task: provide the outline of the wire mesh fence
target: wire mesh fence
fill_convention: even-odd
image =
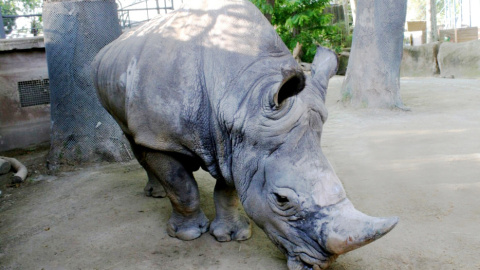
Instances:
[[[132,153],[124,136],[118,125],[100,104],[92,80],[90,64],[100,49],[118,37],[122,33],[118,22],[115,2],[107,0],[90,1],[54,2],[47,2],[44,6],[44,32],[50,83],[51,99],[51,149],[49,157],[49,165],[54,167],[66,163],[76,163],[98,161],[120,161],[132,159]]]
[[[175,0],[136,0],[132,1],[124,0],[123,1],[117,0],[117,13],[119,22],[123,29],[135,27],[147,21],[160,14],[165,14],[175,9]],[[42,14],[23,14],[19,15],[15,14],[6,14],[9,12],[2,11],[0,6],[0,13],[2,18],[0,28],[0,38],[19,38],[43,35],[43,21]],[[18,19],[24,19],[20,23]]]

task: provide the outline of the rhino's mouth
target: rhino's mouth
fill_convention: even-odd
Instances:
[[[301,240],[302,243],[295,243],[284,237],[277,235],[278,243],[281,250],[286,254],[288,261],[288,266],[289,270],[317,270],[326,269],[329,265],[335,261],[338,255],[332,254],[323,249],[320,245],[316,245],[313,247],[310,242],[313,240],[307,241],[298,237],[294,237],[298,240]]]
[[[288,266],[289,270],[318,270],[325,269],[337,258],[336,254],[324,261],[313,258],[308,255],[304,253],[303,253],[296,256],[289,256],[288,259]]]

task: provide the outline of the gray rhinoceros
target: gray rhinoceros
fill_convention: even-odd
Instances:
[[[336,72],[337,58],[330,50],[319,47],[312,66],[312,76],[305,75],[273,28],[256,7],[248,1],[192,1],[192,5],[155,19],[133,31],[127,32],[100,51],[93,64],[95,85],[102,104],[118,123],[129,140],[136,157],[150,177],[145,191],[161,196],[164,188],[174,210],[166,228],[170,236],[185,240],[195,239],[208,230],[218,241],[245,240],[251,236],[249,219],[238,213],[239,200],[248,215],[287,257],[289,269],[324,269],[335,260],[338,255],[362,246],[384,235],[396,225],[398,218],[373,218],[356,211],[346,196],[344,188],[321,150],[320,141],[323,125],[327,117],[324,101],[329,78]],[[209,172],[217,181],[214,192],[216,216],[211,225],[199,206],[199,191],[192,172],[201,168]]]

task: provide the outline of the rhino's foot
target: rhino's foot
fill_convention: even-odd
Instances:
[[[217,241],[224,242],[235,240],[236,241],[248,240],[251,236],[251,225],[250,220],[246,217],[242,215],[239,215],[233,218],[226,218],[222,219],[216,218],[215,219],[210,226],[210,233],[215,237]]]
[[[178,214],[173,213],[167,225],[167,232],[169,236],[178,238],[182,240],[191,240],[195,239],[199,237],[208,230],[209,225],[209,221],[201,210],[197,215],[185,217]]]
[[[159,184],[152,185],[149,180],[144,189],[144,192],[145,196],[150,197],[158,198],[162,198],[166,197],[166,193],[163,187]]]

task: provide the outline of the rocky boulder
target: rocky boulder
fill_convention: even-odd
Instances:
[[[405,46],[403,50],[403,55],[401,65],[400,73],[402,77],[430,77],[439,74],[439,68],[437,62],[437,56],[441,42],[435,42],[418,46]]]
[[[441,44],[437,57],[440,70],[440,75],[443,77],[468,78],[480,78],[480,40],[460,43],[454,43],[446,42]]]

